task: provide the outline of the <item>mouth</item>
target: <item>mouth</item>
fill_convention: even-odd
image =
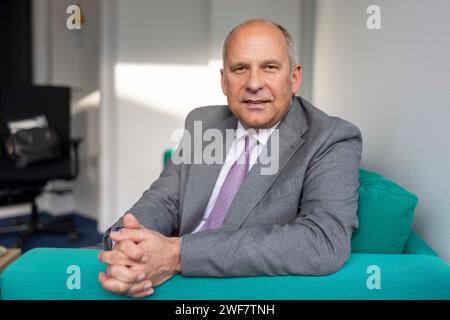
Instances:
[[[271,102],[270,100],[258,99],[246,99],[241,101],[250,109],[260,109],[264,107],[267,103]]]

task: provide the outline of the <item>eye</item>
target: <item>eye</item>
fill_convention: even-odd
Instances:
[[[274,65],[270,64],[272,65],[267,65],[263,68],[267,71],[271,71],[272,72],[278,70],[278,66],[276,65]]]
[[[238,66],[236,67],[235,67],[231,70],[235,73],[239,73],[237,74],[242,73],[245,71],[245,67],[243,66]]]

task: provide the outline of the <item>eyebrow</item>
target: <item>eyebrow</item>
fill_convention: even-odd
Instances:
[[[247,67],[250,65],[247,63],[239,62],[235,62],[237,63],[234,63],[230,65],[230,69],[234,69],[238,67]]]
[[[270,60],[266,60],[262,61],[260,65],[268,65],[272,64],[274,65],[281,66],[282,65],[280,61],[273,59],[268,59]],[[237,67],[247,67],[251,64],[247,63],[241,62],[237,62],[230,65],[230,69],[233,69]]]
[[[262,65],[266,65],[273,64],[279,66],[281,66],[281,62],[277,60],[266,60],[262,62]]]

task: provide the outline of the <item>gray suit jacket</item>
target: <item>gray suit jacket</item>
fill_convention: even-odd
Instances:
[[[351,234],[358,225],[357,208],[359,181],[359,168],[362,149],[361,132],[352,124],[336,117],[330,117],[300,97],[294,97],[290,109],[279,125],[279,169],[276,175],[260,175],[261,162],[257,162],[252,168],[237,194],[220,229],[192,233],[201,220],[221,168],[221,164],[174,164],[171,160],[159,177],[130,210],[144,226],[168,236],[182,236],[181,255],[182,275],[187,276],[210,276],[214,277],[272,275],[323,275],[333,273],[342,267],[349,257],[351,250]],[[194,109],[187,117],[185,124],[187,131],[193,133],[193,121],[202,121],[203,130],[215,128],[223,132],[227,129],[236,129],[237,120],[227,106],[211,106]],[[122,226],[122,218],[105,234],[105,246],[110,246],[107,236],[111,229],[116,230]],[[272,136],[266,146],[270,148]],[[229,146],[224,146],[224,156]]]

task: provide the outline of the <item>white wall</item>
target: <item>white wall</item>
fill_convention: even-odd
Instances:
[[[72,137],[80,137],[84,140],[80,146],[80,170],[78,178],[73,182],[73,194],[69,196],[59,197],[53,195],[42,197],[41,201],[43,205],[53,212],[57,213],[63,211],[74,211],[92,218],[97,218],[99,205],[98,194],[99,185],[98,181],[99,117],[99,100],[97,95],[99,88],[99,60],[100,56],[98,40],[100,36],[100,2],[85,0],[76,2],[81,6],[84,17],[84,23],[81,30],[67,30],[66,25],[66,20],[68,16],[65,9],[74,2],[67,0],[51,0],[51,34],[51,43],[49,55],[51,59],[50,72],[50,84],[71,86],[72,90]],[[54,184],[55,188],[64,183]]]
[[[363,167],[380,172],[419,196],[419,204],[416,211],[414,229],[422,236],[445,258],[450,262],[450,166],[450,7],[450,2],[446,0],[397,0],[393,1],[383,0],[372,1],[352,0],[321,0],[316,3],[316,14],[313,83],[313,102],[328,113],[340,116],[353,122],[361,129],[363,136]],[[366,8],[372,4],[380,5],[382,29],[371,31],[366,28]]]
[[[174,144],[170,136],[175,129],[182,128],[186,114],[193,108],[204,105],[227,103],[220,89],[220,50],[223,38],[231,27],[249,18],[260,17],[273,19],[285,25],[298,40],[300,36],[300,0],[285,0],[281,1],[261,0],[222,1],[218,0],[155,0],[151,1],[137,0],[102,1],[102,15],[113,21],[104,21],[102,25],[102,57],[107,56],[108,62],[102,64],[102,133],[101,153],[102,157],[102,191],[100,229],[104,231],[131,207],[158,176],[162,169],[163,151]]]
[[[162,168],[162,155],[164,150],[174,145],[170,138],[173,130],[183,126],[184,115],[192,108],[192,97],[187,96],[186,87],[196,85],[183,73],[185,69],[206,69],[208,62],[208,0],[173,1],[136,1],[118,1],[113,5],[116,17],[114,34],[110,40],[115,42],[115,60],[106,68],[113,69],[114,92],[112,96],[108,91],[112,88],[103,87],[105,95],[110,96],[113,108],[104,104],[101,108],[108,108],[117,115],[112,128],[108,122],[103,122],[103,132],[113,133],[116,139],[103,147],[102,154],[112,155],[101,162],[110,169],[102,179],[105,188],[103,193],[100,229],[103,231],[113,223],[131,206],[158,176]],[[194,86],[192,94],[197,96]]]

